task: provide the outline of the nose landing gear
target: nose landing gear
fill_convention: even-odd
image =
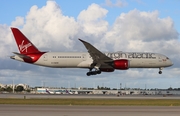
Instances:
[[[159,71],[159,74],[162,74],[162,71]]]
[[[163,67],[160,67],[159,70],[159,74],[162,74]]]

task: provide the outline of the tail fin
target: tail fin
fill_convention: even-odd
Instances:
[[[46,88],[46,92],[49,94],[51,94],[50,91],[49,92]]]
[[[12,31],[17,44],[19,50],[21,54],[35,53],[39,53],[40,51],[32,44],[34,43],[32,43],[28,40],[29,39],[25,37],[27,36],[23,35],[23,34],[19,29],[15,28],[11,28]]]

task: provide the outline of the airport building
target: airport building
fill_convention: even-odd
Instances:
[[[18,90],[16,89],[24,91],[29,90],[31,89],[29,85],[25,84],[0,84],[0,87],[1,91],[8,91],[6,90],[10,91],[11,91],[12,89],[13,93],[15,89]],[[10,89],[11,89],[11,90],[10,90]]]
[[[169,89],[137,89],[123,88],[119,89],[115,89],[111,90],[110,88],[103,88],[105,89],[99,88],[95,88],[97,89],[91,88],[85,88],[81,87],[77,88],[62,88],[44,87],[39,87],[31,88],[29,85],[25,84],[19,84],[13,85],[15,84],[10,84],[4,85],[6,84],[0,84],[0,90],[2,91],[6,91],[7,88],[11,88],[15,90],[17,90],[17,88],[20,88],[24,91],[30,90],[28,91],[34,94],[104,94],[111,95],[111,94],[118,95],[180,95],[180,88],[176,89],[169,88]],[[10,91],[13,92],[15,91]]]
[[[110,95],[112,94],[117,95],[180,95],[180,90],[169,90],[163,89],[147,90],[140,89],[138,90],[131,89],[125,90],[123,89],[119,90],[121,89],[113,90],[106,90],[90,89],[77,89],[79,88],[75,89],[55,88],[36,88],[36,90],[35,90],[37,94],[105,94]]]

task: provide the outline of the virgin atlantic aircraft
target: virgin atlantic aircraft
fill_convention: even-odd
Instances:
[[[10,58],[27,63],[43,66],[47,67],[60,68],[86,68],[90,70],[87,72],[87,76],[99,74],[101,74],[101,72],[112,72],[116,69],[117,70],[126,70],[130,68],[159,68],[159,74],[162,74],[162,69],[173,65],[172,61],[166,56],[161,54],[156,53],[142,52],[124,52],[104,53],[100,51],[92,45],[89,43],[83,40],[79,39],[84,45],[86,48],[88,52],[43,52],[36,48],[34,44],[30,42],[26,36],[22,34],[20,30],[16,28],[11,28],[18,47],[20,53],[14,52],[12,52],[16,55],[10,57]]]

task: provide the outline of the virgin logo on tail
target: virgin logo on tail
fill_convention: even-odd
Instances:
[[[26,43],[28,44],[23,45],[24,43],[24,39],[19,46],[19,48],[20,52],[24,52],[26,50],[27,53],[27,49],[31,46],[33,45],[30,43]]]

